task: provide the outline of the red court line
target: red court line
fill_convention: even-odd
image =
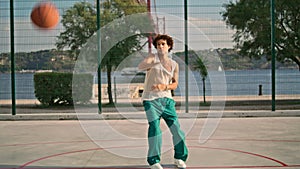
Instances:
[[[103,149],[101,148],[95,148],[91,149],[87,149],[74,151],[67,152],[56,154],[55,154],[48,156],[42,157],[28,162],[24,164],[17,168],[20,169],[25,168],[27,166],[36,162],[44,160],[50,158],[59,156],[64,155],[76,153],[91,151],[95,151]]]
[[[232,169],[239,168],[245,169],[262,168],[299,168],[300,166],[300,165],[279,166],[273,166],[269,165],[271,166],[197,166],[187,167],[187,169]],[[39,167],[35,167],[29,168],[31,167],[26,167],[26,169],[147,169],[150,167],[139,167],[130,166],[126,167]],[[14,168],[0,168],[3,169],[16,169]],[[167,169],[171,167],[165,167],[163,164],[164,169]]]
[[[28,168],[26,166],[30,165],[36,162],[44,160],[50,158],[59,156],[64,155],[76,153],[86,152],[88,151],[92,151],[105,150],[103,149],[105,148],[93,148],[91,149],[86,149],[73,151],[60,153],[47,156],[36,159],[28,162],[24,164],[19,167],[18,168],[18,169],[22,169],[26,167],[26,169]],[[109,147],[104,149],[110,149],[123,148],[134,148],[145,147],[145,145],[141,145],[143,146],[129,146],[113,147]],[[67,169],[69,169],[68,167]]]
[[[254,153],[238,150],[223,148],[208,147],[200,146],[190,146],[188,147],[195,148],[212,149],[216,150],[231,151],[233,152],[246,154],[273,161],[274,162],[278,164],[279,164],[279,166],[275,165],[276,166],[223,166],[217,167],[219,166],[211,167],[213,166],[207,167],[188,167],[191,168],[260,168],[258,167],[264,168],[277,167],[275,168],[281,167],[292,167],[276,159],[262,155]],[[18,169],[22,169],[36,162],[41,161],[46,159],[63,155],[78,153],[90,151],[95,151],[108,149],[125,148],[136,148],[143,147],[146,145],[143,145],[139,146],[128,146],[116,147],[100,148],[96,148],[79,150],[67,152],[56,154],[51,155],[39,158],[28,162],[20,166]],[[299,165],[294,165],[293,167]]]

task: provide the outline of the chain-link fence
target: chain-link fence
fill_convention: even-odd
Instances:
[[[136,8],[142,8],[137,13],[149,12],[153,28],[153,33],[169,34],[175,39],[175,46],[171,55],[180,64],[180,80],[179,87],[174,92],[175,98],[182,101],[185,97],[189,97],[191,102],[202,102],[205,96],[209,102],[215,97],[226,95],[226,101],[240,101],[249,102],[255,100],[263,100],[270,101],[272,93],[271,62],[267,55],[258,58],[245,56],[239,53],[233,41],[236,30],[226,24],[222,15],[225,11],[225,4],[229,4],[227,0],[217,0],[205,1],[191,0],[185,5],[183,1],[175,0],[158,1],[154,0],[148,1],[129,1],[117,10],[117,5],[111,5],[109,10],[105,2],[115,2],[100,0],[100,26],[103,27],[119,19],[115,15],[125,16],[126,12],[131,12]],[[40,1],[34,0],[0,0],[0,106],[12,106],[12,87],[15,86],[16,105],[41,105],[35,96],[34,81],[34,74],[40,72],[73,72],[76,64],[76,57],[80,55],[80,51],[88,40],[80,41],[80,37],[65,42],[64,47],[58,48],[63,36],[75,36],[67,33],[68,28],[61,21],[68,18],[68,10],[75,9],[75,4],[90,4],[95,12],[89,13],[93,16],[84,16],[95,21],[91,26],[96,28],[97,16],[96,5],[98,1],[92,0],[81,1],[63,0],[51,0],[58,9],[60,14],[60,21],[55,28],[47,30],[40,29],[33,25],[30,16],[32,9]],[[101,79],[101,93],[102,103],[108,103],[111,95],[113,102],[140,102],[140,98],[143,87],[144,72],[139,72],[136,68],[138,64],[148,54],[147,36],[140,37],[140,46],[136,47],[134,52],[128,52],[126,57],[118,57],[118,52],[114,53],[112,60],[121,60],[109,70],[106,64],[102,66]],[[276,63],[276,100],[300,100],[300,74],[298,66],[295,62],[287,57]],[[97,70],[89,72],[95,77],[90,105],[98,103],[98,82]],[[194,60],[199,57],[202,59],[208,71],[208,75],[203,82],[203,76],[195,67]],[[86,35],[91,37],[96,34],[97,30],[84,25],[83,30],[87,32],[93,30],[94,34]],[[78,17],[70,18],[75,22],[86,19],[77,12]],[[73,41],[82,42],[76,48],[72,48],[71,44],[77,44]],[[114,16],[109,16],[105,11],[113,11]],[[188,47],[187,57],[185,57],[185,43]],[[10,38],[13,30],[14,41]],[[13,10],[14,19],[11,15],[11,10]],[[13,45],[14,53],[10,53]],[[220,80],[220,76],[224,76],[224,80]],[[12,55],[15,59],[12,64]],[[74,23],[72,30],[76,28]],[[105,41],[109,41],[108,35]],[[153,46],[151,52],[155,52]],[[108,71],[112,71],[108,77]],[[202,89],[205,83],[206,89]],[[13,64],[15,70],[11,69]],[[15,78],[14,82],[11,77]]]

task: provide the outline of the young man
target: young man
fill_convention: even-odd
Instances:
[[[175,163],[178,168],[186,168],[185,162],[188,155],[188,151],[185,142],[185,135],[180,128],[175,107],[175,102],[172,97],[171,90],[175,90],[178,85],[179,66],[174,60],[169,57],[169,53],[173,47],[173,39],[167,35],[157,35],[153,41],[153,45],[157,50],[157,54],[150,54],[137,66],[141,70],[147,70],[142,98],[149,126],[148,131],[148,145],[149,145],[147,161],[152,169],[162,169],[160,162],[162,139],[160,124],[160,119],[163,118],[170,130],[173,136],[174,153]]]

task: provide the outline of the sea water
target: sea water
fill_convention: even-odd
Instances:
[[[220,83],[218,85],[222,85],[222,89],[226,90],[225,94],[229,96],[252,95],[259,95],[259,87],[261,84],[262,95],[272,95],[272,85],[271,70],[235,70],[235,71],[213,72],[209,72],[209,74],[205,81],[206,90],[206,95],[210,96],[216,88],[211,88],[216,85],[211,83]],[[275,89],[277,95],[291,95],[300,94],[300,72],[296,69],[285,69],[281,70],[276,70],[275,78],[276,82]],[[17,73],[15,77],[16,88],[16,99],[35,99],[34,88],[33,73]],[[199,72],[195,71],[188,74],[189,96],[201,96],[203,93],[203,87],[202,78]],[[0,73],[0,99],[11,99],[11,75],[6,73]],[[121,83],[142,83],[144,76],[134,76],[122,75],[121,72],[112,72],[112,83],[120,84]],[[179,87],[175,91],[175,95],[185,95],[185,72],[181,70],[179,77]],[[107,79],[106,72],[101,72],[101,78],[102,84],[107,84]],[[94,72],[94,82],[97,83],[97,76]],[[218,76],[225,76],[223,77],[219,77],[220,81],[214,74],[218,74]]]

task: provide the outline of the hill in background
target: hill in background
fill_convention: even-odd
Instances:
[[[214,49],[212,50],[190,51],[189,54],[189,64],[191,65],[193,61],[196,57],[200,57],[204,59],[204,63],[208,63],[207,66],[220,66],[221,62],[224,70],[240,70],[263,69],[271,69],[271,62],[265,58],[258,59],[246,57],[239,55],[237,51],[233,49]],[[59,51],[52,49],[54,50],[47,50],[25,53],[26,52],[16,53],[15,56],[15,65],[16,71],[33,70],[33,71],[40,70],[67,71],[73,71],[73,68],[76,61],[71,58],[68,51]],[[137,52],[134,54],[129,56],[121,62],[121,64],[115,69],[121,70],[126,67],[136,67],[143,58],[147,56],[147,53],[143,52]],[[2,53],[0,56],[0,72],[10,72],[10,55],[7,53]],[[297,65],[291,61],[287,61],[283,63],[276,62],[276,69],[298,69]],[[173,54],[175,55],[184,63],[185,56],[184,52],[177,52]],[[216,64],[209,64],[216,61],[217,59],[221,61]],[[217,67],[210,67],[216,71]],[[192,69],[192,66],[189,67]]]
[[[225,70],[241,70],[262,69],[271,69],[271,60],[267,60],[266,56],[259,59],[251,58],[239,55],[237,51],[233,49],[215,49],[213,50],[207,50],[195,51],[197,52],[192,51],[189,55],[189,64],[191,65],[195,59],[195,58],[199,57],[203,58],[204,63],[207,63],[204,65],[210,65],[213,70],[217,70],[219,65],[220,66]],[[276,62],[276,69],[298,69],[298,67],[295,63],[290,61],[283,62],[285,63]],[[174,54],[179,57],[183,62],[185,57],[184,52],[179,52]],[[218,63],[215,64],[211,62],[216,62],[216,59],[218,59]]]

